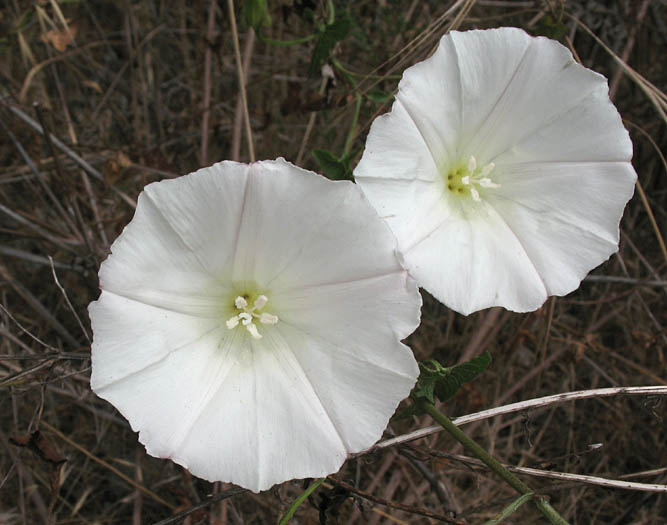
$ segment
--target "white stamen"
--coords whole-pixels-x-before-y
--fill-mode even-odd
[[[482,168],[481,173],[483,177],[487,177],[494,169],[496,165],[492,162],[487,164]]]
[[[269,324],[273,325],[277,323],[279,319],[278,320],[278,316],[270,314],[271,313],[262,313],[259,319],[261,323],[265,324]]]
[[[470,183],[470,177],[471,176],[467,175],[461,178],[462,185],[469,185]]]
[[[251,335],[254,339],[260,339],[263,337],[258,331],[256,326],[252,323],[246,325],[247,330]]]
[[[225,323],[228,329],[232,329],[242,324],[254,339],[261,339],[262,337],[255,324],[255,320],[259,320],[260,323],[268,325],[275,325],[279,320],[278,316],[265,312],[259,313],[259,310],[263,309],[269,301],[267,295],[259,295],[254,301],[252,307],[249,307],[248,302],[244,296],[237,296],[234,302],[236,308],[241,311],[236,315],[228,319]]]
[[[476,160],[474,156],[471,156],[468,163],[468,172],[472,174],[475,172],[477,165],[477,164]]]
[[[243,297],[239,296],[235,299],[234,303],[237,309],[241,309],[242,310],[246,308],[247,308],[248,304],[247,300]]]
[[[268,298],[264,295],[259,295],[253,304],[254,308],[253,309],[261,310],[268,302]]]
[[[481,200],[480,197],[479,192],[474,188],[476,187],[472,186],[470,187],[470,191],[474,201],[478,202]]]
[[[487,188],[499,188],[500,186],[499,184],[493,183],[491,179],[487,177],[485,177],[479,180],[480,187],[481,186]]]

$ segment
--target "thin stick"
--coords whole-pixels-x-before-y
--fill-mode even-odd
[[[48,257],[54,280],[57,286],[61,292],[70,310],[73,314],[83,333],[89,344],[93,344],[92,343],[91,339],[80,317],[74,308],[64,288],[59,281],[56,273],[54,263],[52,257],[49,255]]]
[[[175,510],[177,506],[168,502],[149,489],[138,483],[108,463],[93,454],[66,436],[54,427],[42,420],[39,424],[79,451],[91,459],[109,470],[128,483],[135,488],[139,490],[157,502],[167,507],[171,510]]]
[[[217,502],[245,493],[248,490],[241,488],[233,488],[226,491],[213,495],[200,503],[191,507],[184,511],[154,524],[152,525],[166,525],[179,522],[184,518],[198,510],[202,509]]]
[[[665,261],[667,264],[667,246],[666,246],[661,232],[654,215],[642,186],[638,178],[636,182],[636,187],[648,216],[660,247]]]
[[[317,113],[313,111],[309,114],[309,118],[303,138],[297,156],[296,160],[296,164],[300,166],[302,162],[305,151],[306,145],[313,128],[315,121]],[[328,79],[324,74],[317,93],[321,95],[324,94]]]
[[[658,287],[667,287],[667,280],[648,280],[619,276],[594,275],[590,275],[584,278],[584,282],[604,282],[635,285],[639,286]]]
[[[583,399],[603,397],[610,397],[618,395],[667,395],[667,386],[645,386],[641,387],[628,387],[606,388],[568,392],[519,402],[459,417],[453,420],[454,425],[461,425],[529,409],[541,408],[555,404]],[[378,449],[386,448],[425,437],[442,431],[442,427],[438,425],[428,427],[389,439],[378,442],[375,446],[355,456],[363,455]]]
[[[241,96],[238,96],[235,111],[232,135],[230,160],[240,161],[240,149],[244,115],[243,102]],[[254,30],[249,27],[244,46],[242,59],[244,76],[244,86],[247,82],[248,72],[256,38]]]
[[[45,180],[45,177],[37,168],[30,157],[21,144],[4,122],[0,120],[0,124],[3,128],[24,160],[36,177],[43,190],[47,195],[58,212],[64,220],[72,234],[76,235],[79,233],[73,223],[70,217],[64,209],[55,195]],[[52,151],[51,142],[47,141],[48,148]],[[56,161],[57,172],[61,175],[59,166]],[[54,163],[56,160],[55,155],[51,154],[54,158]]]
[[[52,134],[49,136],[54,146],[60,150],[89,174],[100,181],[105,182],[105,178],[101,173]],[[11,105],[6,104],[7,109],[13,113],[40,134],[44,135],[45,132],[40,124],[35,121],[21,110]],[[123,192],[112,185],[111,188],[115,192],[127,203],[132,207],[136,209],[136,201]]]
[[[204,61],[204,81],[203,110],[201,128],[201,143],[200,162],[201,166],[206,166],[208,163],[207,159],[208,155],[208,136],[210,113],[212,52],[211,48],[215,26],[215,14],[216,0],[210,0],[208,13],[207,36],[206,47]]]
[[[249,115],[242,62],[240,52],[238,36],[233,0],[228,0],[228,5],[232,32],[234,49],[237,67],[239,87],[243,104],[245,125],[246,129],[246,136],[248,144],[249,156],[251,162],[255,162],[255,153]]]
[[[531,476],[583,483],[612,488],[628,490],[634,490],[650,492],[667,493],[667,485],[659,484],[632,482],[586,475],[575,474],[524,467],[517,467],[504,464],[505,468],[512,472]],[[449,454],[430,451],[430,453],[436,456],[452,459],[472,465],[485,467],[480,460],[466,456],[454,454]],[[656,473],[662,473],[665,469],[657,469]]]
[[[620,57],[623,62],[627,63],[629,59],[635,43],[637,33],[642,23],[647,11],[649,3],[649,0],[644,0],[638,11],[634,26],[633,26],[624,49]],[[623,68],[619,65],[610,83],[609,93],[610,99],[614,99],[622,76],[624,72]]]
[[[434,513],[422,508],[416,507],[395,502],[381,498],[367,492],[362,491],[349,484],[329,476],[327,479],[344,489],[372,502],[409,513],[420,515],[439,521],[461,525],[465,523],[465,522],[452,518]]]

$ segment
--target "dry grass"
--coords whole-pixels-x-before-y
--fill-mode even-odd
[[[204,164],[227,158],[248,159],[229,18],[225,2],[74,2],[10,0],[0,10],[0,207],[0,523],[155,523],[231,487],[198,480],[173,463],[148,457],[126,421],[90,391],[87,304],[98,296],[96,272],[112,241],[133,215],[133,201],[145,183],[190,172]],[[425,295],[422,326],[409,340],[419,358],[437,358],[447,365],[488,348],[495,360],[490,370],[443,408],[451,415],[460,415],[511,402],[565,391],[621,385],[667,384],[666,260],[655,230],[667,231],[665,163],[660,151],[665,145],[664,98],[640,79],[665,87],[664,56],[667,49],[667,12],[665,0],[428,1],[350,2],[355,29],[335,50],[335,57],[351,71],[379,76],[358,81],[363,90],[394,91],[401,69],[426,56],[446,29],[513,25],[535,34],[553,29],[546,22],[565,9],[563,37],[583,63],[610,78],[612,93],[635,143],[634,163],[646,200],[635,195],[624,215],[620,250],[572,295],[551,299],[540,311],[521,315],[494,309],[462,318]],[[491,419],[465,428],[499,458],[510,464],[613,478],[667,466],[665,400],[654,396],[587,400]],[[326,485],[297,512],[298,523],[430,523],[429,518],[384,505],[409,505],[476,524],[489,519],[516,496],[486,471],[441,454],[460,454],[460,447],[442,434],[349,460],[337,476],[363,495]],[[256,40],[240,25],[240,55],[246,66],[249,113],[257,157],[296,160],[301,149],[305,168],[318,169],[310,152],[317,147],[342,153],[354,108],[354,90],[342,75],[332,85],[307,75],[312,44],[277,48]],[[550,496],[555,507],[572,523],[667,524],[667,494],[617,490],[545,479],[525,478],[534,489]],[[259,495],[245,493],[204,507],[185,518],[186,523],[273,523],[304,487],[296,480]],[[298,38],[313,30],[286,2],[272,4],[271,38]],[[361,150],[371,118],[388,107],[365,99],[352,151]],[[432,424],[427,417],[391,423],[388,437]],[[538,523],[541,517],[526,504],[507,523]],[[18,112],[40,121],[67,149],[37,133]],[[631,68],[633,77],[575,20],[579,20]],[[649,483],[667,483],[665,470],[632,479]],[[324,2],[315,2],[317,17],[324,17]],[[628,278],[619,282],[602,276]]]

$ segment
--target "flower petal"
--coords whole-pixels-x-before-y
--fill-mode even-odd
[[[254,262],[256,279],[261,284],[271,289],[273,294],[279,294],[282,290],[331,283],[352,281],[392,273],[404,275],[404,270],[396,255],[396,241],[390,230],[369,204],[358,186],[348,181],[331,182],[321,177],[289,165],[298,175],[288,193],[280,187],[276,177],[266,177],[254,192],[256,202],[249,207],[256,210],[247,221],[247,230],[242,236],[250,241],[245,249],[246,256],[240,254],[237,271],[250,267]],[[300,204],[304,199],[308,201],[307,208]]]
[[[461,109],[462,88],[460,79],[459,62],[453,43],[449,40],[443,39],[434,54],[427,60],[420,62],[406,70],[403,74],[392,110],[397,110],[401,105],[419,132],[421,139],[427,146],[437,167],[456,159],[457,153],[456,138],[461,125],[462,114]],[[397,151],[406,149],[404,144]],[[412,146],[417,144],[412,140]]]
[[[571,131],[570,115],[575,115],[591,104],[602,106],[591,111],[597,116],[602,113],[608,121],[608,113],[613,117],[618,114],[609,101],[604,77],[585,68],[575,62],[569,50],[552,40],[541,37],[533,38],[520,29],[504,28],[496,30],[453,32],[451,37],[458,52],[464,98],[464,118],[458,146],[463,157],[474,155],[484,164],[493,160],[500,154],[516,147],[537,134],[541,143],[540,131],[545,127],[566,117],[566,128]],[[564,152],[562,137],[554,135],[548,138],[557,138],[554,147]],[[592,136],[597,129],[586,124],[584,133]],[[520,156],[524,149],[520,149],[514,154]]]
[[[91,387],[96,391],[138,372],[160,361],[172,352],[189,345],[220,325],[219,319],[195,317],[145,304],[104,290],[99,299],[89,305],[89,313],[95,338],[92,348],[92,365]]]
[[[184,242],[182,237],[170,226],[150,195],[149,190],[140,194],[134,218],[112,245],[111,249],[112,255],[102,263],[99,274],[100,287],[115,294],[168,310],[194,315],[210,316],[215,314],[214,310],[225,290],[224,286],[207,272],[200,259]]]
[[[587,163],[569,163],[525,164],[512,166],[512,171],[501,176],[503,181],[501,188],[488,194],[489,202],[513,231],[530,257],[546,286],[549,295],[564,295],[575,289],[591,268],[603,262],[617,250],[619,238],[618,226],[623,208],[632,195],[636,175],[628,162]]]
[[[388,348],[384,348],[384,362],[375,358],[380,352],[366,348],[362,351],[356,344],[349,345],[339,339],[335,344],[325,337],[284,324],[279,329],[284,341],[289,341],[289,346],[297,362],[349,453],[354,453],[366,449],[380,438],[386,425],[386,414],[392,414],[401,400],[408,396],[419,371],[408,347],[394,340]],[[351,342],[358,329],[347,342]]]
[[[419,323],[419,316],[414,306],[422,302],[414,280],[402,270],[372,277],[336,283],[294,288],[276,295],[274,303],[280,312],[281,324],[287,324],[303,332],[328,341],[334,345],[355,352],[365,360],[403,374],[409,373],[416,376],[415,362],[410,352],[387,350],[412,333]],[[391,366],[395,360],[395,369]]]
[[[292,340],[286,342],[276,330],[267,331],[261,342],[248,339],[245,348],[235,348],[238,360],[224,380],[198,413],[185,438],[171,455],[173,460],[185,466],[196,475],[205,479],[230,481],[255,491],[261,491],[288,479],[324,476],[339,469],[346,457],[346,450],[338,431],[291,351]]]
[[[201,267],[217,282],[228,282],[231,274],[230,270],[235,253],[234,248],[239,235],[245,203],[249,166],[241,163],[226,161],[199,170],[187,177],[181,177],[147,185],[142,194],[146,196],[159,212],[162,220],[178,237],[188,253],[199,261]]]
[[[522,312],[536,309],[547,299],[546,291],[543,283],[526,251],[512,231],[494,209],[483,205],[467,214],[454,213],[444,216],[441,223],[404,254],[407,267],[418,282],[438,299],[453,309],[466,315],[482,309],[501,304],[510,310]],[[434,260],[438,261],[436,272],[433,267]]]
[[[609,100],[605,78],[577,64],[566,47],[543,37],[533,38],[520,29],[505,28],[481,31],[453,32],[443,37],[434,56],[406,70],[391,113],[378,118],[371,128],[366,149],[354,176],[367,197],[395,233],[407,267],[418,283],[447,305],[465,314],[494,304],[522,312],[539,307],[549,294],[563,294],[573,290],[590,269],[606,259],[617,247],[619,222],[625,202],[631,197],[636,176],[630,164],[632,145],[616,110]],[[462,167],[480,169],[479,174],[460,179],[469,193],[453,194]],[[435,171],[423,176],[424,143],[434,157]],[[420,133],[417,137],[403,114],[407,111]],[[451,78],[454,71],[458,76],[458,83]]]
[[[421,296],[396,254],[396,242],[387,225],[378,217],[357,186],[349,182],[332,182],[280,160],[243,165],[225,162],[186,177],[149,186],[140,198],[136,217],[117,241],[104,269],[105,289],[89,309],[94,331],[92,385],[97,394],[113,403],[128,419],[151,455],[173,459],[205,479],[230,481],[257,491],[291,478],[323,476],[338,469],[348,454],[366,448],[379,438],[398,402],[410,392],[419,371],[409,349],[399,342],[418,325]],[[141,234],[156,237],[145,246]]]
[[[170,458],[190,469],[194,474],[208,479],[229,481],[259,491],[290,478],[325,475],[338,469],[346,457],[346,451],[332,423],[284,342],[258,345],[243,331],[229,331],[218,326],[212,330],[200,320],[176,314],[160,322],[150,307],[104,292],[102,297],[91,309],[97,339],[93,349],[93,387],[97,394],[113,403],[128,419],[151,455]],[[133,325],[122,313],[132,313],[132,319],[148,321],[148,325]],[[194,333],[203,331],[200,337],[190,340]],[[302,443],[294,443],[299,435]]]

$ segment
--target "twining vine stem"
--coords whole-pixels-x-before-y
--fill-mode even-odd
[[[421,408],[427,413],[470,452],[478,458],[520,494],[530,494],[534,492],[527,485],[508,470],[497,460],[456,426],[447,416],[442,413],[431,403],[421,398],[418,402]],[[552,525],[567,525],[567,521],[563,519],[544,497],[538,496],[534,496],[534,502],[538,509],[549,521]]]

